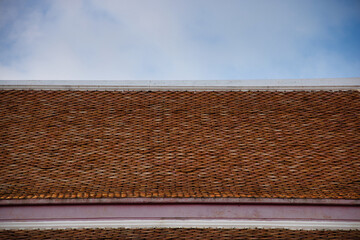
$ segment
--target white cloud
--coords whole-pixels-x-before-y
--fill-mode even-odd
[[[123,1],[103,0],[59,0],[42,2],[49,6],[46,11],[41,7],[29,9],[24,16],[17,19],[7,37],[13,42],[9,52],[17,58],[0,60],[0,79],[45,79],[100,79],[117,80],[158,79],[228,79],[277,78],[334,77],[347,77],[352,74],[359,74],[359,61],[346,59],[339,53],[313,46],[314,42],[328,40],[334,38],[332,31],[340,28],[353,19],[357,12],[336,1],[319,1],[323,4],[315,4],[311,1],[240,1],[236,0],[218,1],[195,0],[191,1],[141,0]],[[9,17],[0,21],[5,22],[10,21]],[[13,8],[8,15],[15,15]]]

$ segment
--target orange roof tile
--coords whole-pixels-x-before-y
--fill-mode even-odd
[[[12,91],[2,90],[0,94],[0,142],[1,146],[0,177],[0,199],[45,198],[163,197],[248,197],[360,199],[360,194],[360,91],[295,91],[291,92],[221,91],[160,91],[156,92],[144,91],[123,92],[119,91]]]
[[[56,230],[6,230],[0,231],[0,239],[84,239],[166,239],[249,239],[331,239],[359,239],[360,231],[339,231],[341,230],[332,231],[310,230],[312,231],[300,230],[272,229],[207,229],[171,228],[141,229],[129,229],[121,228],[119,229],[78,229]]]

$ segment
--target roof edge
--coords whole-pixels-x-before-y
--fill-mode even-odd
[[[76,199],[16,199],[0,200],[0,205],[35,205],[68,204],[142,204],[185,204],[189,203],[210,204],[287,204],[291,205],[295,204],[308,205],[360,205],[360,199],[301,199],[291,198],[287,199],[283,198],[80,198]]]
[[[338,85],[328,86],[147,86],[115,85],[0,85],[0,90],[57,90],[80,91],[342,91],[355,90],[360,91],[360,85],[350,85],[336,86]]]
[[[202,228],[225,229],[280,229],[303,230],[330,230],[334,231],[341,230],[360,230],[360,225],[359,221],[347,221],[301,220],[303,221],[295,220],[254,220],[232,219],[170,219],[152,220],[144,219],[136,220],[132,219],[120,220],[85,220],[70,220],[24,221],[2,222],[0,226],[0,230],[28,230],[65,229],[106,228],[128,228],[132,229],[145,228]]]

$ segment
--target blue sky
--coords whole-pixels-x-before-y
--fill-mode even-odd
[[[188,80],[279,79],[360,77],[360,1],[354,0],[171,0],[0,0],[0,80]]]

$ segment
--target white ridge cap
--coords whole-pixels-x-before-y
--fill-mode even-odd
[[[360,78],[330,78],[328,79],[302,79],[258,80],[170,80],[166,81],[162,80],[121,80],[117,81],[109,80],[57,80],[0,80],[0,90],[55,90],[98,91],[184,91],[245,91],[249,90],[262,91],[315,91],[360,90]]]
[[[0,85],[0,90],[50,90],[85,91],[347,91],[351,90],[360,91],[360,86],[305,86],[301,87],[297,86],[268,86],[264,87],[256,86],[193,86],[122,86],[84,85]]]
[[[312,86],[316,87],[323,86],[360,86],[360,77],[357,78],[333,78],[311,79],[274,79],[232,80],[104,80],[31,80],[0,80],[0,85],[15,85],[13,86],[21,85],[25,86],[29,85],[48,86],[55,86],[53,85],[62,86],[124,86],[161,87],[165,86],[172,87],[176,86],[179,87],[223,87],[227,86],[232,87],[282,87],[299,87]]]

